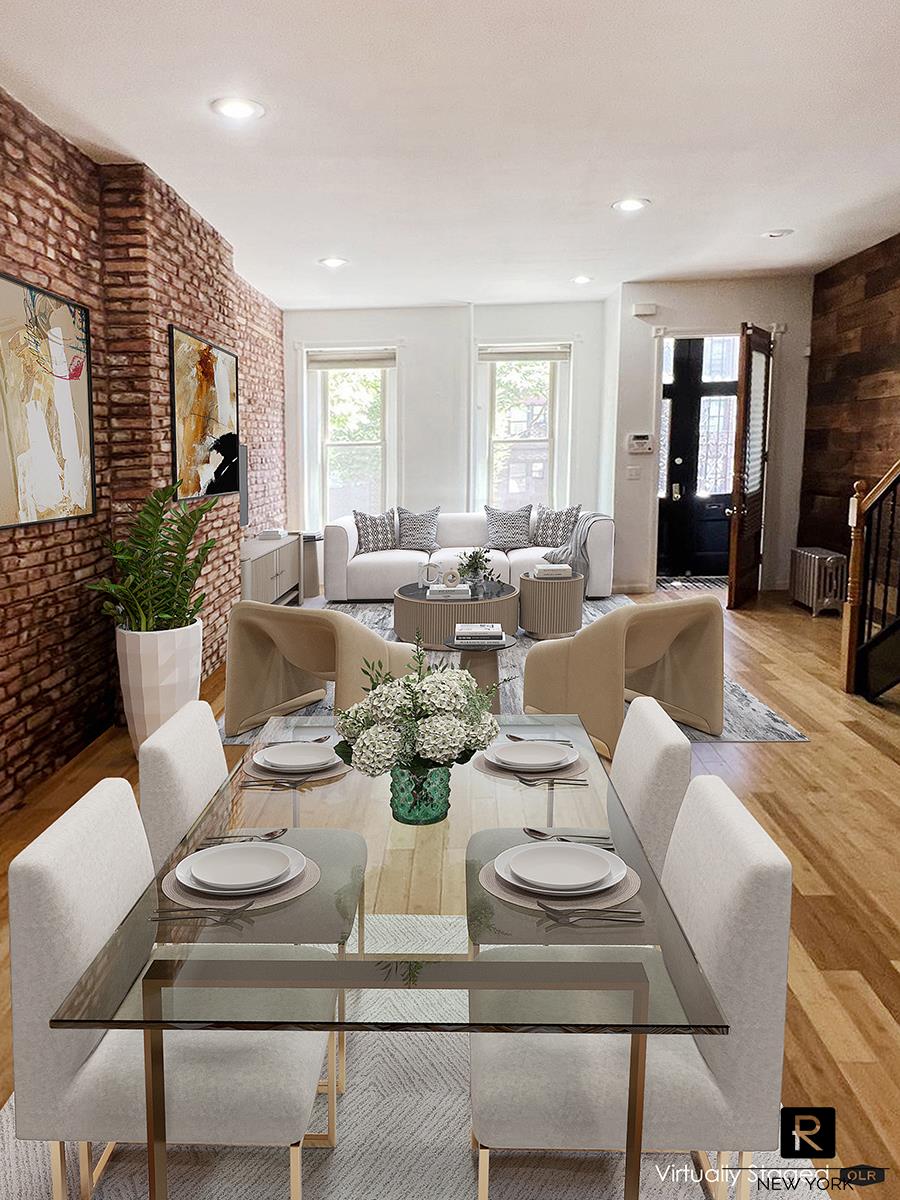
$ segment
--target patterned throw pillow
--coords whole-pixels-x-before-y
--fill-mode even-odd
[[[437,528],[440,505],[421,514],[417,514],[401,506],[398,506],[399,528],[399,548],[432,552],[439,548],[437,542]]]
[[[353,510],[358,536],[357,555],[396,548],[397,544],[395,535],[394,512],[393,508],[380,515],[369,514]]]
[[[484,505],[487,521],[487,536],[486,547],[491,549],[506,550],[531,546],[530,527],[530,518],[533,505],[529,504],[517,510],[507,511]]]
[[[561,510],[550,510],[539,504],[534,536],[534,544],[543,547],[559,547],[568,542],[572,535],[581,509],[581,504]]]

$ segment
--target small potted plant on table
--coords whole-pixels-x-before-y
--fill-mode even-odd
[[[390,771],[392,814],[398,822],[415,825],[432,824],[447,818],[450,804],[450,765],[468,762],[476,751],[484,749],[498,736],[498,725],[490,710],[495,688],[480,689],[469,671],[440,667],[429,669],[421,642],[417,642],[411,674],[397,678],[386,672],[381,663],[365,663],[365,673],[372,687],[364,699],[351,707],[336,713],[336,726],[343,739],[334,749],[341,759],[366,775],[375,777]]]
[[[489,564],[489,558],[487,550],[482,547],[475,547],[467,553],[460,556],[458,560],[458,571],[461,578],[471,584],[475,594],[483,590],[485,582],[494,582],[495,574]]]
[[[185,502],[173,503],[179,483],[153,491],[137,513],[124,539],[110,543],[116,576],[86,584],[106,597],[102,610],[116,621],[116,646],[125,715],[135,752],[146,738],[189,701],[198,698],[201,677],[202,627],[199,614],[206,596],[195,594],[198,578],[216,539],[206,539],[191,553],[201,521],[217,501],[215,497],[190,507]]]

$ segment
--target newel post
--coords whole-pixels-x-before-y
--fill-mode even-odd
[[[847,597],[843,611],[841,649],[842,653],[843,687],[846,692],[852,693],[856,691],[856,654],[859,643],[862,597],[862,586],[865,544],[865,512],[863,502],[868,489],[866,480],[857,480],[854,485],[854,492],[849,504],[848,522],[851,530],[851,542],[848,569],[848,584]]]

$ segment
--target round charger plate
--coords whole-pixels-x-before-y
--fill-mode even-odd
[[[608,855],[610,862],[610,872],[600,883],[576,890],[568,889],[559,889],[543,885],[536,887],[517,878],[512,872],[509,865],[511,859],[523,846],[519,845],[509,848],[498,855],[494,861],[495,870],[500,879],[513,888],[536,894],[545,899],[560,897],[589,897],[592,904],[595,897],[604,890],[613,886],[627,873],[627,866],[620,857],[609,851],[602,851],[603,855]]]
[[[226,896],[246,896],[265,892],[276,886],[280,886],[302,875],[307,864],[307,860],[301,852],[290,846],[280,843],[276,846],[285,856],[290,864],[286,874],[268,884],[246,888],[222,888],[212,885],[202,884],[193,876],[191,860],[196,856],[190,855],[180,861],[175,868],[175,874],[180,886],[196,895],[221,897]],[[239,843],[246,847],[255,843]]]
[[[516,879],[535,888],[551,888],[555,891],[576,892],[602,885],[611,872],[613,857],[601,848],[573,843],[550,842],[538,843],[524,847],[511,855],[508,862],[509,870]]]
[[[495,741],[488,749],[491,758],[500,765],[519,770],[548,770],[564,764],[569,748],[549,742],[535,739],[521,742],[514,742],[502,740]]]
[[[560,753],[560,757],[554,762],[547,765],[546,760],[542,763],[524,761],[515,765],[512,761],[500,759],[498,752],[498,744],[494,743],[484,751],[486,760],[502,771],[526,774],[555,774],[559,772],[565,767],[578,760],[579,755],[577,750],[573,747],[560,747],[556,748]]]
[[[253,761],[259,766],[275,774],[303,774],[322,770],[334,764],[338,759],[330,745],[312,745],[304,743],[287,743],[277,746],[264,747],[254,752]]]
[[[531,910],[538,914],[543,912],[538,902],[541,898],[515,888],[499,877],[492,862],[487,862],[479,872],[479,883],[489,894],[513,906]],[[632,898],[641,888],[641,879],[632,868],[627,867],[625,876],[615,885],[590,897],[589,907],[593,909],[612,908]],[[554,896],[551,901],[554,907],[562,909],[586,907],[584,897],[569,896]]]
[[[307,856],[306,867],[302,874],[279,884],[270,890],[253,896],[250,912],[273,907],[300,896],[311,890],[319,881],[321,874],[319,866]],[[176,877],[176,871],[172,870],[164,878],[160,886],[163,894],[176,904],[191,908],[208,908],[211,903],[211,896],[190,889],[182,885]],[[225,910],[243,907],[251,897],[230,894],[212,898],[212,905],[217,909]]]
[[[330,781],[341,777],[353,769],[336,757],[333,764],[320,771],[310,772],[289,775],[261,767],[254,763],[251,758],[246,758],[243,764],[243,769],[246,775],[255,780],[275,783],[281,780],[301,780],[297,787],[307,787],[312,784],[321,781]]]
[[[549,772],[536,773],[528,772],[538,781],[545,777],[558,778],[576,778],[584,775],[588,769],[588,765],[584,758],[576,752],[576,757],[570,764],[555,769]],[[493,763],[487,758],[485,753],[481,752],[474,756],[471,762],[476,769],[487,775],[504,780],[517,786],[521,787],[514,773]]]
[[[212,846],[198,851],[188,857],[189,870],[194,881],[202,887],[211,886],[219,891],[256,890],[270,885],[287,874],[291,866],[291,858],[276,845],[257,842],[237,843],[229,845]]]

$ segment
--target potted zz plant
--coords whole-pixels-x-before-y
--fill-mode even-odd
[[[396,679],[379,663],[364,662],[364,673],[372,685],[365,698],[347,709],[336,712],[335,725],[343,740],[334,748],[340,759],[371,777],[391,772],[391,810],[396,821],[414,825],[433,824],[446,818],[450,804],[450,768],[453,763],[466,763],[476,751],[484,749],[498,736],[498,725],[490,710],[495,687],[482,690],[468,671],[443,667],[429,669],[421,642],[417,640],[411,674]]]
[[[198,698],[201,674],[202,626],[199,615],[205,596],[196,592],[197,580],[216,539],[208,538],[192,549],[201,521],[216,502],[216,497],[190,507],[185,502],[173,503],[179,483],[153,491],[137,513],[124,539],[110,543],[116,578],[104,578],[86,585],[106,596],[102,610],[116,621],[116,647],[126,720],[134,749],[187,702]]]

